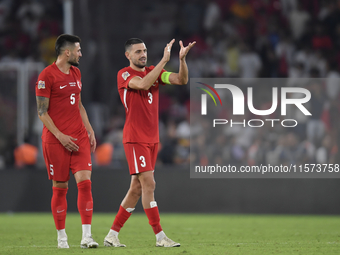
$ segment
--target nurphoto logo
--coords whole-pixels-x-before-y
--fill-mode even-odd
[[[305,115],[312,115],[303,104],[307,103],[311,99],[311,95],[310,91],[304,88],[294,87],[282,87],[280,90],[281,116],[287,116],[287,105],[294,105]],[[230,84],[214,84],[214,87],[204,83],[196,82],[211,89],[215,94],[219,100],[222,107],[222,101],[216,89],[226,89],[230,91],[232,96],[233,106],[232,115],[245,115],[245,96],[242,90],[237,86]],[[283,127],[294,127],[298,125],[298,121],[294,119],[256,119],[244,120],[241,122],[236,122],[231,119],[230,120],[224,119],[213,119],[213,127],[230,123],[230,125],[241,125],[246,126],[247,123],[249,127],[262,127],[265,121],[271,122],[272,128],[275,124],[275,122],[280,122]],[[279,98],[278,92],[279,88],[275,87],[272,88],[272,106],[268,109],[257,109],[254,107],[253,94],[253,87],[247,87],[247,103],[248,109],[252,114],[262,116],[271,115],[277,110]],[[201,115],[207,115],[207,95],[210,95],[216,106],[217,104],[213,95],[206,89],[197,87],[208,94],[202,94],[201,97]],[[303,98],[288,98],[288,93],[302,94]]]
[[[254,78],[223,77],[219,78],[190,78],[190,178],[340,178],[340,166],[336,160],[338,147],[332,134],[338,127],[336,116],[338,104],[333,102],[338,98],[334,96],[333,101],[326,90],[329,80],[322,78]],[[336,79],[332,84],[339,84],[340,79]]]

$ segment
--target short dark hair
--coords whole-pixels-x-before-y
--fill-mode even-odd
[[[59,56],[66,46],[74,45],[74,43],[81,42],[81,41],[80,37],[73,35],[65,34],[61,34],[57,39],[55,44],[55,48],[57,57]]]
[[[137,38],[131,38],[125,42],[125,51],[128,51],[132,45],[137,44],[144,43],[141,39]]]

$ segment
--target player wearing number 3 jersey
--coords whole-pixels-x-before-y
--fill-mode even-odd
[[[131,38],[125,44],[125,55],[130,63],[129,67],[124,68],[119,71],[117,77],[118,89],[121,100],[125,108],[126,118],[123,134],[123,141],[125,153],[128,163],[131,176],[131,181],[130,188],[122,202],[112,226],[104,240],[104,246],[125,247],[118,239],[118,233],[130,216],[136,205],[140,197],[142,197],[142,205],[156,236],[156,246],[169,247],[178,247],[180,244],[169,239],[162,230],[158,208],[154,196],[155,185],[154,174],[155,165],[158,151],[159,135],[158,125],[159,93],[159,86],[166,84],[185,85],[188,81],[188,70],[185,58],[190,49],[194,46],[195,42],[191,43],[185,48],[180,40],[180,48],[179,56],[180,62],[179,73],[170,73],[163,69],[165,65],[170,59],[171,49],[175,39],[168,43],[164,49],[163,58],[156,66],[146,67],[147,57],[147,50],[143,41],[137,38]]]
[[[148,90],[139,90],[129,88],[129,83],[132,78],[136,77],[143,78],[154,69],[154,65],[150,67],[146,67],[144,72],[137,71],[129,67],[124,68],[118,72],[118,90],[124,106],[125,106],[126,118],[123,133],[123,142],[126,156],[129,166],[130,174],[137,174],[141,172],[154,170],[157,157],[159,139],[158,116],[159,94],[159,85],[164,83],[161,78],[161,75],[167,71],[163,69],[157,79]]]
[[[81,217],[83,237],[80,244],[82,248],[95,248],[99,245],[93,239],[91,235],[91,225],[93,210],[93,201],[91,187],[91,173],[92,169],[91,154],[96,149],[96,142],[94,132],[90,124],[84,107],[81,102],[81,91],[82,87],[81,78],[81,73],[77,67],[81,56],[80,38],[76,36],[63,34],[58,37],[55,47],[57,55],[57,60],[51,65],[47,67],[40,73],[36,86],[36,94],[38,113],[39,118],[44,124],[42,137],[43,147],[43,153],[49,177],[53,184],[52,188],[53,192],[51,204],[51,208],[57,231],[58,239],[58,248],[69,248],[65,227],[67,208],[66,194],[71,170],[77,183],[78,191],[78,209]]]
[[[126,115],[126,119],[123,132],[123,143],[158,143],[159,141],[158,115],[159,97],[159,85],[165,85],[161,77],[166,71],[162,69],[156,80],[153,83],[151,87],[147,90],[143,90],[133,89],[128,86],[132,78],[137,78],[142,79],[149,73],[154,70],[154,66],[146,67],[143,72],[135,70],[129,66],[120,70],[118,73],[117,78],[118,89],[121,100],[125,108]]]

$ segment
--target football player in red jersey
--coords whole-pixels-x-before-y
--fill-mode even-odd
[[[82,87],[80,70],[77,67],[82,56],[79,37],[71,35],[63,34],[58,37],[56,41],[55,47],[57,55],[57,60],[42,71],[39,76],[36,85],[36,95],[38,115],[40,119],[44,124],[42,136],[43,153],[49,177],[53,185],[53,193],[51,203],[51,208],[57,231],[58,248],[69,248],[67,237],[65,230],[65,224],[67,209],[67,204],[66,197],[71,169],[77,183],[78,191],[78,200],[77,204],[82,223],[82,238],[80,246],[83,248],[95,248],[99,246],[93,239],[91,233],[91,225],[93,210],[93,201],[91,187],[91,173],[92,169],[91,152],[95,152],[96,144],[95,135],[90,123],[85,109],[82,104],[80,95]]]
[[[188,46],[184,47],[182,41],[179,42],[180,46],[179,59],[180,63],[179,72],[174,74],[163,69],[166,64],[170,59],[171,50],[172,46],[175,41],[174,39],[165,46],[162,60],[155,66],[147,67],[147,49],[143,41],[137,38],[131,38],[125,44],[125,54],[131,65],[120,70],[117,75],[118,89],[121,100],[125,108],[126,115],[126,119],[123,132],[123,141],[125,153],[128,162],[131,179],[130,187],[121,205],[110,230],[104,241],[104,246],[125,247],[118,239],[118,233],[133,211],[140,197],[142,196],[142,205],[156,236],[156,246],[169,247],[178,247],[180,244],[169,239],[162,230],[158,208],[154,196],[155,185],[154,172],[158,149],[159,137],[158,123],[159,95],[159,85],[171,84],[178,85],[185,85],[188,81],[188,70],[185,58],[190,49],[195,45],[195,42],[189,44]]]

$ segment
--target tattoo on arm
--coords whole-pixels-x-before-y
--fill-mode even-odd
[[[38,115],[41,116],[45,113],[46,113],[49,107],[49,98],[38,96],[36,98],[37,103],[37,107]]]

